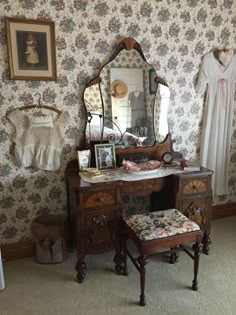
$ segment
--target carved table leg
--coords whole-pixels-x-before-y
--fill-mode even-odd
[[[115,271],[117,275],[121,275],[123,268],[123,260],[122,253],[120,252],[116,252],[116,253],[113,260],[115,264]]]
[[[143,255],[139,257],[138,258],[137,260],[140,266],[139,270],[140,274],[140,279],[141,291],[140,300],[139,302],[140,306],[145,306],[146,303],[144,291],[145,291],[145,283],[146,269],[146,265],[148,261],[146,257]]]
[[[123,238],[122,246],[123,250],[123,270],[122,274],[125,276],[129,275],[128,274],[127,265],[127,257],[126,242],[126,238]]]
[[[170,263],[173,264],[176,262],[179,256],[179,253],[177,252],[173,252],[172,254],[171,252],[170,259]],[[172,250],[179,248],[178,247],[178,245],[173,248],[170,249]]]
[[[197,279],[199,263],[199,257],[200,257],[199,253],[200,247],[199,243],[195,243],[193,246],[194,252],[194,279],[192,283],[192,289],[196,291],[198,290],[198,283]]]
[[[113,260],[115,264],[115,271],[117,275],[122,275],[126,276],[128,275],[127,268],[127,253],[124,247],[124,250],[120,251],[116,251],[116,253]]]
[[[113,260],[115,264],[115,271],[117,275],[121,275],[123,267],[122,264],[123,260],[122,251],[122,245],[121,232],[119,235],[118,232],[115,236],[115,240],[114,242],[115,248],[115,252],[116,252]]]
[[[113,260],[115,264],[115,268],[116,274],[121,275],[121,274],[126,276],[127,274],[127,266],[126,262],[127,258],[126,247],[126,236],[124,232],[119,231],[115,236],[115,240],[114,245],[115,243],[115,249],[116,253]]]
[[[85,259],[78,259],[77,263],[76,264],[75,268],[77,272],[77,279],[79,283],[82,283],[85,277],[86,271],[86,264],[84,260]]]

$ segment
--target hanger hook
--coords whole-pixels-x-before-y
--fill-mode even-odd
[[[38,104],[39,105],[41,105],[41,94],[40,93],[36,93],[35,95],[34,93],[34,96],[39,95]]]

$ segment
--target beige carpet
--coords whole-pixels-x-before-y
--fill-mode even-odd
[[[123,314],[188,315],[236,315],[236,216],[212,221],[212,241],[211,252],[209,256],[202,254],[200,260],[199,289],[196,293],[190,289],[193,276],[193,267],[192,260],[184,253],[180,253],[179,262],[174,265],[167,263],[165,258],[153,258],[147,266],[147,278],[146,287],[147,305],[143,307],[138,306],[140,290],[138,273],[129,260],[129,276],[125,277],[115,275],[113,271],[113,253],[87,257],[87,272],[86,279],[83,284],[76,283],[75,278],[74,266],[76,261],[75,255],[71,255],[65,262],[57,265],[42,265],[35,263],[31,258],[5,263],[4,266],[6,289],[0,292],[0,315],[75,315],[106,314],[119,315]]]

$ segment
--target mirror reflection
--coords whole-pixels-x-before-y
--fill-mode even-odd
[[[111,68],[110,71],[111,93],[112,120],[116,123],[115,127],[120,129],[123,134],[126,133],[132,134],[140,138],[141,141],[147,138],[147,126],[146,103],[144,90],[143,77],[143,73],[142,69],[128,68]]]
[[[167,116],[170,93],[168,86],[165,81],[160,78],[153,67],[147,63],[138,43],[132,39],[134,44],[132,48],[128,48],[124,40],[124,46],[120,45],[111,61],[104,65],[100,72],[99,76],[90,82],[85,88],[83,97],[88,115],[88,121],[86,135],[88,141],[108,141],[122,147],[133,146],[144,146],[151,145],[156,141],[163,141],[168,132]]]

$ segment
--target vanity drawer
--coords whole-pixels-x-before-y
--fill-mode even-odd
[[[114,189],[107,189],[109,190],[90,191],[84,192],[83,194],[83,198],[84,208],[90,208],[108,206],[115,205],[116,203],[116,190]]]
[[[208,192],[209,191],[209,187],[208,178],[196,178],[192,179],[184,180],[182,182],[181,188],[182,186],[182,190],[180,193],[183,195],[188,195],[203,194]]]

